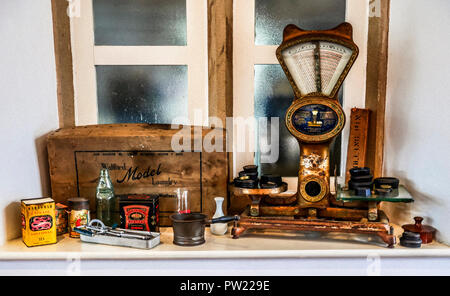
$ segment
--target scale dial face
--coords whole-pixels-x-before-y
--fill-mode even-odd
[[[306,98],[304,99],[299,99],[291,105],[286,114],[286,125],[289,131],[297,138],[302,141],[311,143],[318,142],[324,142],[338,135],[343,129],[345,122],[345,114],[337,101],[321,98]]]
[[[281,51],[281,58],[284,63],[291,83],[294,87],[300,98],[311,94],[328,96],[329,97],[334,97],[349,69],[350,63],[356,56],[355,54],[356,48],[352,48],[336,41],[315,40],[298,41],[292,43],[287,43]]]

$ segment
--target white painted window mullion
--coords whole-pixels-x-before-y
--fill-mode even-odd
[[[189,58],[189,54],[188,47],[184,46],[94,46],[94,59],[95,65],[184,65],[188,64]]]
[[[197,125],[208,125],[208,40],[207,42],[208,35],[207,0],[186,0],[187,26],[187,52],[188,58],[185,63],[188,64],[188,117],[191,123]],[[200,122],[196,121],[196,111],[201,117]]]
[[[359,49],[359,55],[348,75],[343,85],[344,98],[343,103],[343,108],[347,118],[347,122],[342,132],[341,151],[341,172],[340,177],[345,177],[347,154],[348,142],[350,130],[350,120],[351,108],[355,107],[360,108],[365,108],[366,80],[367,49],[368,29],[369,5],[369,0],[347,0],[346,7],[346,21],[352,25],[353,29],[353,39]]]
[[[255,4],[255,0],[234,0],[234,6],[233,29],[233,100],[233,115],[235,123],[237,117],[241,117],[245,119],[254,117],[254,84],[255,44],[254,40]],[[246,133],[246,140],[238,135],[243,131],[235,126],[233,127],[233,175],[236,176],[238,171],[245,165],[253,164],[254,160],[254,152],[250,151],[244,152],[238,152],[238,142],[248,141],[248,147],[251,146],[255,147],[255,136]]]
[[[79,16],[71,17],[71,43],[73,51],[74,82],[75,96],[75,121],[76,125],[81,125],[96,124],[98,116],[96,76],[94,58],[94,40],[93,11],[92,0],[80,0],[80,11]]]

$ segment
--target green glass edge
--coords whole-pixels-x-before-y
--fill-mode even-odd
[[[402,202],[407,203],[411,202],[415,202],[411,195],[403,185],[399,185],[399,189],[394,190],[394,195],[397,191],[399,196],[381,196],[373,195],[370,197],[365,197],[353,195],[354,194],[353,190],[342,190],[341,186],[338,186],[337,190],[336,199],[338,201],[348,202],[357,201],[371,201]]]

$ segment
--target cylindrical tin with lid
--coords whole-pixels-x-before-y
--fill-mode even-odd
[[[69,213],[69,233],[70,237],[74,238],[78,238],[81,236],[73,230],[75,227],[84,225],[88,224],[90,220],[89,201],[87,198],[82,198],[78,197],[76,198],[72,198],[68,199]]]
[[[56,223],[57,235],[61,235],[67,233],[68,231],[68,206],[65,205],[60,203],[56,203],[58,204],[55,204],[56,218]]]

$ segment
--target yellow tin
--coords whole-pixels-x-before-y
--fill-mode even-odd
[[[33,199],[25,199],[21,200],[22,235],[23,241],[28,247],[50,244],[53,244],[57,242],[56,222],[55,215],[55,201],[51,198],[35,198]]]

